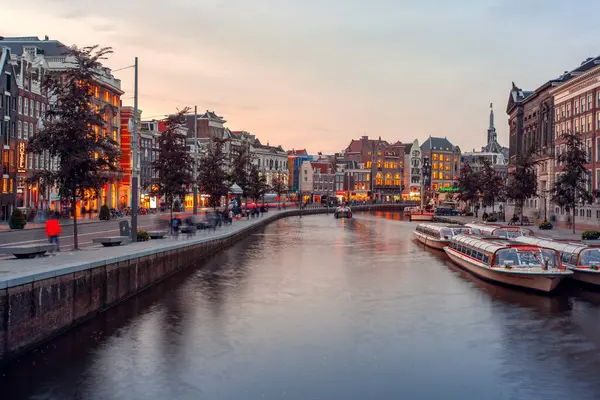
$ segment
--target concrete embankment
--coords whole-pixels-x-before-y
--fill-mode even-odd
[[[39,259],[3,261],[0,265],[0,363],[5,362],[57,335],[100,312],[166,278],[176,272],[190,266],[247,236],[252,232],[280,218],[302,215],[333,213],[325,208],[312,208],[303,210],[294,209],[285,211],[267,213],[264,217],[246,221],[240,221],[211,235],[200,232],[195,238],[175,241],[169,239],[130,244],[126,246],[77,252]],[[383,211],[401,211],[404,205],[353,206],[354,212]]]

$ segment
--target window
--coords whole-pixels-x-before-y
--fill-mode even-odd
[[[571,122],[570,120],[566,122],[566,131],[568,132],[572,132],[571,127]]]
[[[118,96],[114,95],[113,98],[113,106],[117,107],[118,105]]]
[[[565,116],[565,106],[563,105],[560,110],[561,110],[560,114],[561,118],[564,118]]]
[[[437,153],[433,153],[432,156],[432,160],[434,161],[438,161],[438,155]]]
[[[585,98],[583,97],[581,97],[579,101],[580,101],[580,111],[581,113],[585,112]]]
[[[577,115],[579,112],[579,104],[577,100],[575,100],[574,103],[574,115]]]
[[[392,175],[388,173],[387,175],[386,173],[385,180],[385,185],[388,186],[392,186]]]
[[[24,115],[28,115],[29,113],[29,100],[28,98],[24,98]]]
[[[100,96],[100,91],[99,87],[94,87],[94,96],[97,98],[101,97]]]
[[[586,160],[588,163],[592,161],[592,140],[591,138],[587,138],[585,142]]]
[[[592,103],[593,99],[592,94],[588,94],[587,99],[587,109],[588,111],[592,110]]]
[[[561,123],[561,135],[565,133],[565,123],[563,123],[565,122]]]
[[[33,123],[30,122],[29,125],[29,131],[31,136],[35,135],[34,134]]]
[[[23,122],[19,121],[18,122],[17,137],[20,139],[22,139],[22,123]]]
[[[377,168],[380,169],[382,168],[382,160],[377,160]]]
[[[558,121],[560,118],[560,109],[558,106],[556,109],[556,114],[555,119]]]
[[[569,118],[571,117],[571,105],[569,102],[566,106],[566,117]]]
[[[18,113],[21,114],[23,113],[23,100],[21,96],[19,96],[18,99]]]
[[[110,103],[110,98],[111,100],[110,93],[107,91],[105,91],[104,94],[104,98],[105,102]]]
[[[585,129],[585,117],[581,117],[580,120],[580,126],[581,132],[586,132]]]
[[[45,116],[46,110],[46,105],[47,104],[43,103],[41,105],[42,116]]]
[[[400,174],[396,174],[395,176],[394,185],[396,186],[400,186],[401,184],[401,179]]]
[[[381,173],[377,173],[376,178],[376,185],[382,185],[383,181],[383,177]]]
[[[592,132],[592,115],[590,114],[588,115],[587,116],[587,124],[586,126],[587,132]]]
[[[38,101],[36,101],[36,105],[35,116],[37,118],[39,118],[40,114],[40,102]]]
[[[576,118],[574,121],[574,130],[575,132],[579,132],[579,120]]]

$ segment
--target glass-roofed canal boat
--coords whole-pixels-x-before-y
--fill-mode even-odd
[[[449,225],[427,224],[419,224],[413,232],[414,238],[426,246],[441,250],[448,245],[452,237],[461,234],[466,234],[471,233],[471,229],[460,225]]]
[[[563,265],[574,273],[571,278],[579,281],[594,285],[600,285],[600,241],[567,241],[545,238],[519,236],[514,240],[525,244],[541,246],[553,249],[559,252],[561,256]]]
[[[556,288],[563,279],[574,273],[562,266],[560,255],[556,250],[536,245],[523,244],[501,238],[481,237],[470,235],[459,235],[452,238],[448,246],[443,249],[452,261],[464,269],[481,278],[518,287],[545,292],[550,292]]]
[[[532,230],[522,226],[504,225],[479,224],[475,223],[470,223],[465,225],[465,226],[470,228],[474,234],[484,236],[492,236],[501,238],[510,239],[515,238],[519,236],[535,236]]]

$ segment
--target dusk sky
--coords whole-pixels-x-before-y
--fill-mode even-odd
[[[21,2],[1,0],[2,16],[1,36],[47,36],[67,44],[113,46],[115,53],[105,64],[114,70],[132,64],[134,55],[140,58],[140,105],[144,118],[159,118],[187,105],[215,111],[226,119],[229,129],[253,131],[264,143],[280,144],[286,149],[307,147],[310,153],[342,151],[351,139],[366,135],[407,142],[432,136],[446,136],[466,152],[485,144],[490,102],[494,103],[499,142],[508,145],[505,107],[512,81],[528,91],[578,65],[587,57],[600,55],[599,30],[600,1],[580,0],[575,8],[570,2],[553,0],[252,0],[146,0],[142,1],[32,0]],[[114,73],[123,81],[123,105],[133,104],[133,70],[125,70]]]

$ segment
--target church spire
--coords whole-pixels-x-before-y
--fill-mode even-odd
[[[488,147],[491,142],[496,142],[497,138],[496,130],[494,126],[494,118],[493,107],[493,103],[490,103],[490,118],[489,116],[490,121],[488,131],[487,139]]]

